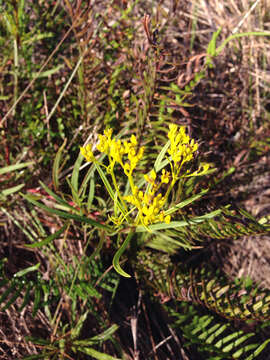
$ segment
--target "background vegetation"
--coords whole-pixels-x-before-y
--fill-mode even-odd
[[[0,156],[0,306],[0,358],[5,359],[214,359],[268,359],[270,346],[269,197],[270,117],[270,4],[266,1],[231,0],[149,1],[134,0],[86,1],[0,0],[0,146],[2,150]],[[181,201],[182,206],[173,218],[182,222],[183,226],[161,232],[148,233],[131,243],[121,260],[121,265],[133,276],[129,279],[123,278],[113,269],[112,260],[122,241],[107,233],[105,227],[114,207],[113,202],[106,194],[98,175],[91,167],[83,165],[78,148],[86,142],[97,143],[97,134],[111,126],[116,134],[124,138],[134,133],[147,150],[145,159],[139,171],[149,170],[166,141],[168,126],[171,122],[186,126],[189,134],[200,143],[197,161],[210,162],[214,170],[203,178],[192,178],[172,194],[171,204]]]

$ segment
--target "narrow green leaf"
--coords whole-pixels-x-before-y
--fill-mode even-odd
[[[77,294],[78,297],[84,300],[86,300],[88,296],[88,295],[84,293],[83,289],[79,286],[74,286],[74,288],[73,292]]]
[[[248,339],[249,338],[254,336],[254,334],[252,333],[249,333],[245,334],[240,337],[239,337],[235,340],[229,344],[225,347],[223,349],[224,352],[232,351],[238,346]]]
[[[81,202],[78,192],[76,191],[68,178],[66,178],[66,182],[67,182],[70,188],[71,189],[73,202],[80,208],[81,208]]]
[[[114,197],[114,192],[104,172],[98,163],[95,163],[95,166],[105,186],[109,194],[113,201]]]
[[[39,248],[48,244],[54,240],[59,238],[59,237],[66,229],[68,225],[66,223],[61,229],[54,233],[50,235],[45,239],[39,242],[36,242],[32,244],[25,244],[25,247],[32,248]]]
[[[21,194],[25,199],[34,205],[45,210],[46,211],[52,214],[54,214],[67,219],[72,219],[82,223],[86,223],[91,225],[94,227],[102,229],[108,231],[112,231],[112,229],[110,226],[99,223],[89,218],[82,216],[74,214],[72,214],[58,210],[50,208],[43,204],[37,201],[32,199],[29,195]]]
[[[94,176],[91,176],[90,178],[89,185],[89,189],[87,203],[87,207],[88,211],[91,209],[94,198],[95,192],[95,180]]]
[[[243,33],[240,33],[234,34],[225,39],[225,40],[216,50],[216,54],[214,55],[218,56],[222,51],[227,44],[232,40],[243,37],[252,36],[270,36],[270,32],[247,32]]]
[[[78,338],[83,325],[85,321],[86,320],[89,313],[89,310],[86,311],[86,312],[82,314],[76,324],[76,326],[71,329],[71,338],[74,339]],[[74,345],[74,342],[73,343]]]
[[[40,72],[33,72],[32,74],[32,78],[42,78],[46,77],[46,78],[58,72],[60,72],[58,71],[64,67],[64,64],[61,64],[53,68],[46,71]]]
[[[96,168],[107,190],[109,194],[113,201],[115,199],[115,195],[113,190],[105,174],[102,169],[99,165],[98,163],[95,163]],[[116,203],[117,206],[123,215],[125,215],[125,211],[121,203],[117,200]]]
[[[187,199],[177,204],[171,208],[166,211],[165,214],[166,215],[167,215],[171,214],[180,209],[194,202],[199,199],[209,191],[208,189],[204,189],[206,190],[202,190],[199,194],[194,195]]]
[[[247,345],[242,347],[238,350],[232,354],[233,359],[237,359],[244,354],[246,355],[247,353],[256,348],[258,348],[258,344],[249,344]],[[255,357],[251,358],[254,359],[254,358]]]
[[[0,169],[0,175],[2,175],[6,173],[12,172],[23,168],[26,167],[30,166],[31,165],[35,163],[32,161],[30,162],[17,164],[4,167]]]
[[[25,285],[23,281],[19,284],[18,290],[17,288],[16,291],[5,305],[2,309],[2,311],[4,311],[10,307],[8,306],[11,306],[21,294],[21,290],[23,289],[24,285]]]
[[[53,33],[47,32],[49,33],[35,34],[34,36],[32,32],[30,37],[25,37],[22,42],[24,45],[29,44],[33,44],[35,42],[42,40],[46,38],[50,38],[56,35]]]
[[[181,239],[178,235],[176,239],[172,237],[167,235],[167,233],[163,232],[154,233],[156,236],[147,241],[147,247],[148,247],[164,252],[171,254],[174,254],[180,247],[189,250],[193,249],[192,248],[192,244],[188,242],[187,238]]]
[[[4,293],[1,295],[0,300],[0,305],[4,302],[11,293],[16,290],[16,285],[13,281],[5,292],[4,290]]]
[[[59,187],[59,175],[60,163],[62,156],[63,151],[67,141],[67,138],[65,138],[63,143],[58,150],[53,163],[52,177],[53,179],[54,188],[56,191]]]
[[[193,335],[200,333],[203,331],[204,332],[206,331],[206,327],[212,322],[212,317],[210,317],[207,315],[206,315],[202,317],[199,322],[198,325],[191,333]],[[202,334],[201,335],[202,337]]]
[[[35,317],[39,308],[40,308],[41,304],[41,287],[37,284],[35,288],[35,292],[34,290],[35,295],[33,308],[33,312],[32,313],[33,317]]]
[[[163,160],[170,145],[170,141],[168,141],[163,147],[155,161],[154,166],[155,171],[157,172],[162,169],[161,164]]]
[[[148,230],[143,226],[141,225],[136,228],[136,232],[143,232],[148,231],[152,232],[160,230],[171,229],[176,229],[180,227],[190,226],[196,224],[203,222],[216,216],[221,214],[222,210],[219,209],[204,215],[196,217],[191,218],[186,221],[185,220],[179,221],[173,221],[168,224],[164,223],[160,223],[154,224],[148,226]]]
[[[25,337],[26,341],[27,341],[37,345],[46,346],[46,347],[51,345],[51,344],[50,340],[38,338],[31,336],[27,336]]]
[[[95,359],[100,360],[121,360],[121,359],[113,357],[104,353],[102,353],[92,348],[82,347],[78,347],[77,350],[91,356]]]
[[[102,333],[88,339],[80,340],[76,340],[72,343],[75,345],[82,346],[87,346],[102,342],[103,342],[110,339],[112,335],[116,332],[119,327],[118,325],[114,324],[111,326],[103,332]]]
[[[40,265],[40,263],[37,263],[36,265],[29,267],[18,272],[14,274],[14,278],[19,278],[31,272],[38,270],[38,269]]]
[[[208,45],[207,52],[207,54],[213,57],[216,55],[216,44],[217,38],[219,35],[222,29],[220,27],[218,30],[214,32],[212,37]]]
[[[89,298],[89,296],[92,297],[101,298],[101,294],[90,284],[84,283],[86,282],[82,282],[81,281],[80,286],[87,294]]]
[[[219,326],[219,328],[210,336],[206,339],[206,343],[208,344],[212,344],[215,338],[216,338],[221,334],[227,329],[229,325],[227,324],[221,325],[223,324],[218,324]]]
[[[7,196],[13,194],[18,191],[22,189],[25,185],[26,184],[19,184],[19,185],[6,189],[2,190],[0,194],[4,196]]]
[[[26,305],[28,305],[30,301],[30,293],[33,288],[33,284],[31,281],[27,283],[27,287],[24,297],[23,302],[19,309],[19,311],[22,311]]]
[[[65,205],[63,206],[70,208],[68,209],[74,210],[74,207],[57,195],[50,189],[41,181],[39,181],[39,182],[45,191],[56,200],[57,203],[60,204]]]
[[[221,31],[221,28],[218,29],[218,30],[214,32],[212,37],[208,45],[207,51],[207,55],[205,64],[210,68],[214,67],[213,66],[212,62],[212,58],[216,56],[216,52],[217,52],[216,48],[216,44],[217,38],[219,35]]]
[[[45,359],[52,359],[51,355],[52,356],[55,355],[57,351],[57,349],[54,350],[46,352],[42,352],[42,354],[32,355],[24,357],[23,356],[23,360],[28,360]]]
[[[93,337],[92,340],[102,341],[106,341],[107,340],[118,330],[119,326],[115,324],[114,324],[100,334]]]
[[[121,275],[128,278],[131,277],[131,276],[122,269],[119,262],[121,255],[123,254],[127,247],[133,235],[134,234],[130,232],[119,249],[117,251],[115,255],[114,254],[113,263],[114,269]]]

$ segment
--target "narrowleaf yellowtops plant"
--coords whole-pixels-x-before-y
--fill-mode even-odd
[[[187,177],[198,176],[206,174],[209,168],[209,164],[201,163],[195,172],[190,170],[195,154],[198,149],[198,144],[186,134],[186,130],[184,126],[179,127],[174,124],[170,124],[168,134],[168,142],[161,151],[151,171],[141,176],[141,181],[137,182],[138,176],[135,177],[137,165],[142,160],[145,149],[143,146],[138,147],[138,142],[135,135],[131,135],[130,140],[118,140],[112,136],[112,129],[106,129],[103,134],[98,135],[99,141],[96,147],[97,151],[105,155],[108,159],[108,166],[98,160],[98,156],[94,154],[93,147],[90,143],[80,148],[80,152],[88,162],[93,162],[96,167],[107,190],[114,202],[114,214],[109,219],[118,230],[124,222],[130,227],[130,232],[120,249],[117,252],[113,261],[115,269],[124,276],[130,276],[122,270],[119,264],[119,260],[120,256],[124,251],[134,233],[134,228],[142,227],[147,231],[151,232],[151,225],[159,223],[167,226],[171,224],[171,214],[177,210],[177,207],[168,208],[168,198],[177,181]],[[124,195],[119,188],[120,179],[117,179],[116,174],[119,167],[123,170],[123,174],[128,180],[130,192]],[[102,169],[105,168],[107,173],[110,177],[110,182]],[[176,226],[176,221],[173,227]]]
[[[132,226],[142,225],[146,227],[151,224],[161,222],[170,223],[171,219],[171,215],[165,215],[165,208],[168,197],[176,182],[183,177],[198,176],[205,174],[209,168],[209,164],[203,164],[196,171],[192,172],[188,169],[182,171],[184,164],[190,162],[198,148],[198,144],[186,134],[185,126],[178,127],[176,124],[171,124],[168,133],[168,137],[170,145],[167,151],[170,170],[162,169],[160,177],[153,168],[149,174],[144,174],[144,179],[147,184],[145,191],[139,189],[134,182],[134,177],[133,175],[137,165],[142,158],[144,153],[144,147],[138,147],[138,143],[136,138],[133,134],[128,141],[123,141],[112,138],[112,129],[105,130],[103,135],[99,134],[99,142],[97,146],[98,151],[107,155],[110,164],[106,168],[107,172],[111,177],[114,189],[120,202],[119,209],[122,213],[121,217],[111,217],[111,219],[117,226],[125,220]],[[120,192],[115,174],[115,169],[116,165],[120,165],[130,184],[131,194],[124,196]],[[94,162],[97,166],[98,160],[93,153],[91,143],[79,149],[88,162]],[[165,184],[166,190],[161,194]],[[130,205],[134,206],[130,209]]]

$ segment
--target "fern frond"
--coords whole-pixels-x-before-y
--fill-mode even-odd
[[[162,298],[163,301],[171,299],[175,299],[181,301],[189,301],[200,305],[207,308],[223,317],[233,320],[252,320],[263,321],[270,320],[270,291],[261,289],[249,282],[238,281],[234,282],[229,281],[227,277],[219,271],[211,268],[206,264],[196,267],[195,270],[182,264],[177,265],[173,265],[168,255],[164,254],[162,256],[145,252],[140,253],[140,263],[138,269],[143,279],[154,293]]]
[[[181,330],[186,340],[185,346],[190,347],[188,346],[196,345],[197,350],[208,359],[215,360],[235,359],[250,360],[255,358],[264,351],[265,355],[267,348],[269,352],[270,339],[261,339],[259,333],[260,332],[255,333],[249,329],[244,331],[242,330],[237,330],[231,323],[221,320],[210,314],[202,315],[198,308],[191,304],[181,302],[175,310],[171,307],[164,305],[165,308],[174,321],[174,327]],[[260,326],[258,325],[258,331],[260,330]]]

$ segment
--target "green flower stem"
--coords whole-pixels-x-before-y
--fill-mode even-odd
[[[116,191],[121,204],[123,208],[120,208],[120,210],[122,214],[127,220],[129,222],[130,222],[130,218],[128,214],[128,210],[125,202],[124,201],[118,186],[118,184],[113,170],[114,168],[115,161],[109,157],[110,164],[107,169],[107,170],[110,175],[112,179],[113,184]]]
[[[115,201],[115,199],[114,195],[113,190],[108,180],[103,171],[98,163],[99,162],[96,162],[94,163],[99,174],[101,178],[104,185],[113,201]],[[116,205],[119,209],[123,216],[125,216],[126,213],[125,208],[124,209],[122,203],[120,203],[117,199],[116,201]]]
[[[128,179],[130,186],[132,194],[134,193],[134,189],[135,187],[132,175],[128,175]],[[138,212],[136,217],[134,221],[135,226],[137,226],[139,222],[139,218],[140,219],[142,220],[141,215],[141,208],[142,207],[138,208]]]
[[[166,192],[165,196],[164,197],[166,201],[175,184],[178,179],[178,174],[180,173],[182,165],[181,164],[179,171],[178,170],[176,175],[175,167],[171,166],[172,168],[172,180]]]
[[[128,175],[128,180],[131,188],[132,194],[134,191],[134,189],[135,187],[132,175]]]

